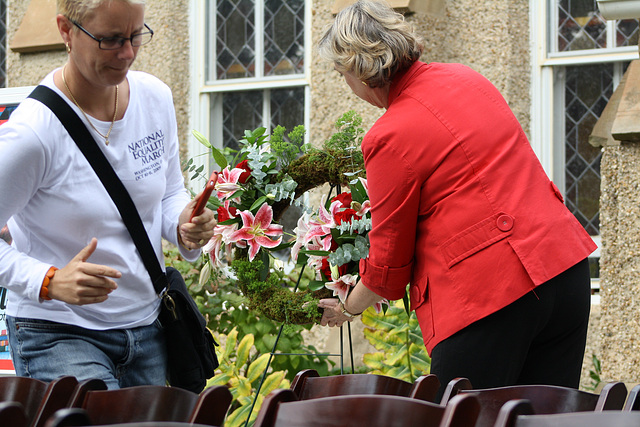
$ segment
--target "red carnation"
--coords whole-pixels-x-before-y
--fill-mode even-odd
[[[351,219],[357,216],[357,212],[354,210],[349,208],[338,212],[334,215],[334,219],[336,223],[336,224],[340,225],[344,222],[347,223],[351,221]]]
[[[248,160],[244,160],[242,161],[236,165],[236,168],[242,169],[246,172],[243,172],[240,176],[238,180],[239,183],[243,184],[247,182],[247,181],[251,176],[251,169],[248,165]]]
[[[351,206],[352,200],[352,196],[350,192],[344,192],[346,193],[342,193],[335,196],[331,199],[331,202],[338,201],[342,204],[342,206],[346,208],[350,208]]]
[[[223,206],[219,206],[217,210],[217,221],[219,222],[223,222],[227,220],[231,219],[237,216],[237,208],[230,206],[228,210]]]

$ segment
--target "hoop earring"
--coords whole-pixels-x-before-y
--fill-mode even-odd
[[[71,51],[71,49],[69,43],[67,43],[69,42],[65,43],[67,53],[69,54]]]
[[[365,81],[361,81],[362,84],[366,86],[368,86],[368,85]]]

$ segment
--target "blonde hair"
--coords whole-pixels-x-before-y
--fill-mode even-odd
[[[339,71],[349,71],[354,73],[356,77],[372,87],[382,87],[389,83],[397,72],[405,69],[418,60],[423,51],[422,40],[405,20],[403,15],[397,13],[383,2],[360,0],[339,12],[334,21],[325,32],[318,44],[319,55],[329,61],[333,62]]]
[[[131,4],[145,4],[145,0],[57,0],[57,13],[58,13],[63,15],[72,21],[82,24],[85,18],[91,14],[91,12],[98,8],[104,3],[109,3],[113,1],[122,1]]]

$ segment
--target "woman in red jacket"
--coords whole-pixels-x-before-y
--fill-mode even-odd
[[[387,110],[365,136],[362,144],[372,210],[369,257],[360,263],[361,279],[342,306],[337,299],[322,300],[324,325],[339,326],[383,297],[394,301],[403,297],[408,283],[412,309],[416,310],[426,347],[432,358],[431,370],[443,384],[456,377],[467,377],[475,388],[534,383],[578,387],[583,357],[590,306],[590,283],[587,257],[597,246],[564,204],[560,192],[548,178],[530,146],[526,136],[500,92],[485,78],[464,65],[419,62],[423,46],[401,15],[379,2],[359,1],[341,12],[319,42],[320,55],[333,63],[357,97]]]

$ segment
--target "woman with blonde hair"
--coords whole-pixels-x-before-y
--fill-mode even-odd
[[[160,301],[139,254],[113,202],[94,171],[53,112],[39,101],[26,98],[0,130],[0,224],[7,222],[13,241],[11,246],[0,240],[0,285],[8,290],[7,322],[10,347],[16,374],[49,381],[63,375],[74,375],[77,379],[102,378],[110,389],[145,384],[166,385],[166,344],[158,318]],[[118,175],[136,205],[159,261],[163,265],[162,237],[177,245],[185,259],[194,260],[201,254],[199,249],[211,236],[215,222],[213,213],[208,210],[188,222],[195,203],[189,199],[180,167],[177,128],[171,92],[167,85],[149,74],[129,70],[141,46],[150,42],[154,33],[144,20],[145,5],[143,0],[58,0],[57,24],[68,54],[67,64],[49,73],[40,83],[56,92],[75,110]]]
[[[361,0],[341,11],[318,43],[321,56],[331,62],[359,98],[386,110],[364,137],[362,144],[372,209],[369,256],[360,263],[361,278],[342,306],[337,299],[320,300],[324,310],[322,325],[337,326],[353,318],[382,297],[392,300],[402,299],[408,283],[412,310],[416,311],[427,350],[432,358],[431,372],[437,375],[443,385],[455,377],[467,377],[475,388],[522,384],[552,384],[571,387],[579,386],[590,306],[590,283],[587,257],[597,246],[564,204],[560,192],[547,177],[516,118],[496,88],[480,74],[461,64],[421,63],[422,42],[403,18],[384,3]]]

